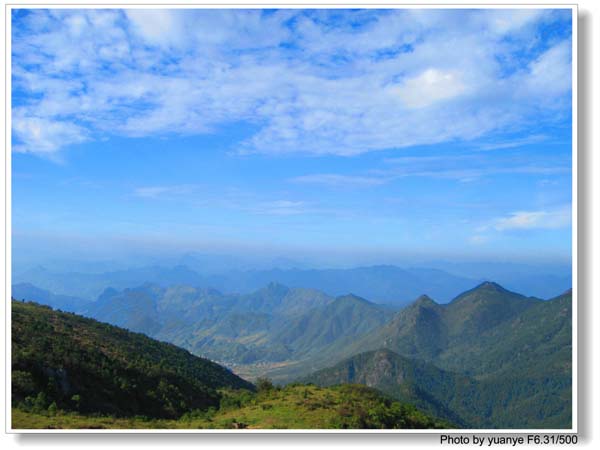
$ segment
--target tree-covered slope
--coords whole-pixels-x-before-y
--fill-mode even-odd
[[[384,326],[365,336],[344,350],[346,357],[369,350],[387,348],[401,355],[432,362],[442,368],[474,375],[487,373],[500,367],[492,367],[494,361],[486,356],[494,351],[493,347],[501,345],[508,339],[516,342],[524,331],[522,317],[530,309],[543,312],[545,301],[529,298],[509,291],[494,283],[486,282],[462,294],[446,305],[438,304],[428,297],[422,296],[413,303],[399,312]],[[530,316],[530,326],[539,327],[542,332],[546,324],[542,316],[534,312]],[[496,365],[500,365],[499,359]]]
[[[439,305],[424,296],[400,312],[387,324],[341,351],[350,357],[339,364],[317,372],[307,379],[329,384],[359,382],[378,388],[398,398],[406,399],[407,386],[418,386],[412,392],[425,397],[410,400],[444,417],[453,417],[456,422],[463,422],[475,427],[526,428],[570,428],[572,412],[572,312],[570,291],[548,301],[527,298],[508,291],[493,283],[485,283],[460,296],[448,305]],[[455,389],[446,375],[453,372],[470,381],[469,389]],[[431,375],[413,376],[414,384],[406,374],[423,371],[423,367],[436,367],[427,373]],[[430,409],[432,399],[444,408]],[[417,388],[423,380],[428,380],[426,389]],[[318,361],[322,368],[325,357]],[[368,351],[382,348],[388,350]],[[453,412],[458,418],[447,414]]]
[[[385,349],[356,355],[328,368],[317,371],[301,380],[323,386],[333,386],[348,383],[360,383],[377,389],[399,400],[413,404],[424,411],[439,417],[445,418],[465,428],[571,428],[570,381],[550,370],[541,378],[539,374],[513,373],[482,380],[478,380],[458,373],[442,370],[429,363],[403,357]]]
[[[192,355],[186,350],[110,325],[68,313],[59,312],[37,304],[12,301],[12,396],[14,405],[30,406],[35,404],[88,413],[97,412],[120,416],[143,415],[151,417],[175,418],[186,412],[218,405],[220,396],[216,389],[227,387],[253,389],[252,385],[215,363]]]
[[[347,295],[334,299],[314,289],[291,288],[275,283],[270,283],[251,294],[237,295],[226,295],[214,290],[180,286],[165,288],[150,284],[120,291],[108,289],[84,312],[88,316],[182,346],[196,354],[220,361],[228,365],[268,363],[305,358],[312,354],[318,354],[322,348],[336,344],[342,346],[375,329],[387,321],[389,317],[389,310],[353,295]]]
[[[459,374],[442,370],[429,363],[400,356],[386,349],[382,349],[356,355],[328,368],[322,369],[302,379],[302,382],[314,383],[320,386],[331,386],[349,383],[358,383],[375,388],[397,399],[414,404],[424,410],[439,417],[443,417],[463,427],[467,426],[473,422],[476,413],[463,406],[464,399],[472,398],[476,387],[475,381]]]
[[[286,322],[273,337],[273,341],[278,342],[290,348],[295,357],[303,356],[320,352],[324,348],[333,344],[342,345],[379,327],[388,320],[388,315],[385,309],[362,298],[352,295],[345,295],[337,298],[332,302],[323,306],[312,309]]]
[[[521,373],[528,375],[554,373],[570,378],[572,366],[572,296],[570,290],[562,295],[546,301],[535,301],[518,313],[511,316],[507,319],[481,330],[476,336],[455,338],[453,342],[438,359],[438,365],[454,370],[459,370],[470,373],[480,378],[486,378]]]

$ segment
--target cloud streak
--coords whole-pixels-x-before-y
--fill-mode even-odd
[[[197,186],[189,185],[171,185],[169,186],[147,186],[134,189],[133,195],[137,197],[148,199],[171,198],[185,196],[187,196],[194,193],[198,188]]]
[[[521,211],[511,213],[506,217],[497,219],[494,224],[494,228],[499,231],[520,230],[547,229],[554,229],[565,228],[571,225],[571,207],[564,207],[559,209],[551,210]]]
[[[382,178],[363,176],[355,176],[335,174],[311,174],[292,178],[288,181],[295,183],[323,185],[328,186],[345,188],[346,187],[365,187],[381,185],[387,182],[388,180]]]
[[[388,158],[384,160],[390,167],[381,169],[372,169],[358,175],[351,175],[328,173],[307,174],[289,179],[292,183],[311,184],[340,188],[358,188],[378,186],[406,178],[426,178],[452,180],[464,182],[478,180],[500,175],[519,175],[528,176],[551,175],[563,175],[571,173],[571,167],[567,162],[557,161],[550,162],[536,161],[531,163],[497,160],[492,164],[487,160],[482,160],[476,155],[456,155],[454,156],[433,156]]]

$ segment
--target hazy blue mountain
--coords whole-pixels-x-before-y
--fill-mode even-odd
[[[571,287],[570,273],[563,268],[544,268],[505,264],[484,264],[471,274],[465,271],[472,266],[446,264],[450,270],[435,268],[404,268],[388,265],[361,267],[346,269],[307,269],[290,267],[294,261],[279,261],[286,268],[242,270],[247,264],[209,264],[214,256],[190,254],[178,259],[171,264],[168,260],[156,265],[109,271],[92,271],[82,270],[91,264],[83,265],[80,271],[61,271],[59,266],[50,270],[39,265],[24,272],[14,274],[12,283],[28,283],[56,294],[95,300],[106,288],[111,287],[121,290],[146,283],[152,283],[164,287],[182,285],[215,289],[226,294],[250,294],[271,283],[281,284],[293,288],[308,288],[317,290],[334,297],[351,293],[368,299],[373,302],[392,305],[397,308],[404,306],[420,295],[424,294],[436,299],[439,303],[446,303],[461,293],[480,283],[484,279],[494,279],[512,290],[541,298],[549,298]],[[485,273],[493,273],[499,276],[479,277]],[[227,261],[234,262],[235,258],[222,256]]]
[[[483,261],[471,262],[456,262],[435,261],[427,262],[425,266],[439,269],[456,276],[465,277],[482,280],[493,280],[510,290],[539,298],[548,299],[554,297],[559,292],[563,292],[572,287],[572,268],[570,264],[533,264],[502,262],[487,262]]]
[[[569,275],[561,276],[549,274],[531,275],[514,275],[505,279],[501,278],[497,280],[507,288],[517,292],[525,292],[529,295],[545,299],[549,299],[555,296],[557,292],[562,292],[572,288],[572,277],[569,272]]]
[[[223,274],[234,271],[265,270],[271,270],[276,268],[281,269],[306,268],[306,263],[287,257],[273,257],[267,256],[261,257],[254,254],[250,256],[221,254],[202,253],[198,252],[189,252],[174,260],[172,265],[183,265],[197,272],[206,276]]]
[[[166,267],[154,266],[98,273],[70,272],[56,272],[40,266],[13,277],[13,283],[26,282],[60,295],[76,296],[90,300],[94,300],[108,287],[119,289],[129,288],[146,283],[153,283],[165,287],[170,285],[181,284],[196,286],[204,285],[204,280],[200,275],[184,266]]]
[[[161,329],[161,316],[157,310],[157,300],[161,292],[160,288],[150,285],[146,285],[139,288],[129,289],[119,292],[113,289],[106,289],[100,296],[96,302],[91,303],[85,313],[88,316],[100,321],[109,323],[132,331],[144,333],[149,336],[153,336]]]
[[[225,290],[235,290],[241,292],[254,290],[270,282],[276,282],[292,287],[311,287],[332,296],[344,295],[350,293],[367,298],[374,302],[402,305],[419,295],[425,293],[447,301],[476,284],[475,280],[453,276],[439,270],[417,269],[403,269],[393,266],[372,266],[349,269],[322,269],[302,270],[298,269],[258,271],[240,271],[212,277],[207,281],[210,285]]]
[[[64,295],[57,295],[47,290],[41,289],[29,283],[18,283],[12,285],[12,297],[16,299],[36,299],[39,303],[47,305],[60,310],[72,312],[79,312],[84,311],[88,307],[90,303],[88,300],[76,297]]]
[[[165,287],[172,285],[187,285],[197,287],[213,288],[222,292],[247,294],[255,291],[271,283],[275,283],[297,288],[312,288],[333,296],[345,295],[350,292],[375,302],[402,305],[424,292],[444,301],[477,284],[475,280],[453,276],[439,270],[427,269],[412,269],[406,270],[391,266],[376,266],[351,269],[334,269],[312,270],[293,269],[253,270],[234,270],[216,274],[211,271],[207,274],[203,275],[181,264],[171,267],[154,266],[98,273],[68,272],[56,272],[40,266],[15,276],[14,282],[26,282],[58,294],[76,296],[92,300],[96,298],[108,287],[123,289],[149,282]]]

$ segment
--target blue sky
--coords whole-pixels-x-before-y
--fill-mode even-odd
[[[568,261],[571,255],[571,10],[494,10],[13,10],[12,27],[12,206],[13,257],[20,258],[70,254],[107,256],[140,250],[171,251],[261,252],[291,256],[310,253],[360,259],[361,255],[388,257]]]

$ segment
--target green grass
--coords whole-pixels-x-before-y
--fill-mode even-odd
[[[452,428],[452,424],[424,414],[412,406],[394,401],[382,396],[378,391],[363,386],[349,385],[322,388],[311,385],[291,385],[281,389],[274,388],[254,394],[248,391],[224,391],[220,408],[183,414],[178,420],[146,418],[142,417],[120,418],[105,416],[83,415],[59,411],[53,414],[45,412],[31,413],[15,407],[12,411],[12,429],[233,429],[237,428],[258,429],[329,429],[352,428]]]

